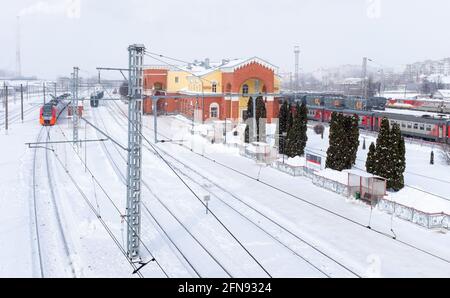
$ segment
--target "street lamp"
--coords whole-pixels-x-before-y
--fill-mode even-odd
[[[384,70],[384,66],[374,61],[373,59],[369,58],[368,57],[368,61],[372,62],[372,63],[377,65],[380,68],[379,73],[380,71],[381,81],[380,92],[382,91],[384,96],[385,82],[385,77]]]

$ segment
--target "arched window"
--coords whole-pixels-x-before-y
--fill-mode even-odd
[[[212,91],[213,93],[217,93],[217,83],[213,83],[212,86]]]
[[[244,94],[248,94],[249,92],[249,87],[246,83],[245,85],[243,85],[242,93]]]
[[[214,103],[210,105],[210,118],[219,118],[219,105],[216,103]]]

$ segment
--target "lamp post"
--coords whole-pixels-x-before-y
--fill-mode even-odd
[[[385,78],[384,69],[383,65],[380,64],[376,62],[373,59],[369,58],[368,58],[366,59],[374,64],[375,64],[380,68],[379,72],[380,72],[381,79],[380,94],[382,91],[384,96],[385,82]]]

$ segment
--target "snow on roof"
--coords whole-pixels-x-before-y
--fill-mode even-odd
[[[345,172],[351,175],[353,175],[365,178],[376,178],[383,179],[385,178],[368,173],[365,171],[357,169],[352,169],[350,170],[346,170],[342,171]]]
[[[402,91],[398,90],[400,91],[386,91],[383,93],[383,97],[390,99],[413,99],[416,97],[420,96],[420,93],[419,93],[415,91],[414,92],[410,91],[404,92],[406,91]]]
[[[442,213],[450,214],[450,201],[444,200],[440,198],[430,194],[425,193],[419,190],[407,187],[396,193],[389,193],[387,199],[401,204],[406,206],[411,207],[424,212],[433,213]]]
[[[174,71],[184,71],[192,74],[195,76],[203,76],[218,70],[221,70],[225,72],[232,72],[239,68],[247,65],[253,63],[257,63],[262,65],[274,71],[274,73],[278,73],[278,67],[270,63],[263,59],[256,57],[249,58],[228,60],[225,59],[220,62],[211,62],[205,63],[205,61],[196,61],[187,65],[176,66],[172,66],[150,65],[145,67],[152,69],[166,69]]]
[[[335,181],[344,185],[347,185],[348,183],[348,173],[346,172],[341,172],[330,169],[326,169],[321,171],[316,172],[316,175],[327,179],[333,181]]]
[[[289,158],[284,162],[287,164],[294,167],[304,167],[306,164],[306,159],[304,157],[300,157],[298,156],[294,158]]]
[[[445,119],[445,118],[449,117],[448,116],[437,113],[430,112],[426,112],[414,110],[402,109],[395,109],[387,108],[383,111],[379,111],[383,113],[396,114],[405,115],[409,115],[417,117],[422,117],[426,115],[430,116],[433,118],[440,119],[441,117]]]

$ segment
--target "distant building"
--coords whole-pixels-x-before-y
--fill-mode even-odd
[[[170,114],[177,113],[192,117],[196,111],[201,113],[200,118],[204,120],[210,119],[217,120],[231,119],[237,121],[242,121],[246,113],[249,97],[244,95],[240,96],[236,94],[280,94],[280,80],[277,67],[262,59],[254,57],[247,59],[223,60],[217,63],[211,62],[208,58],[204,61],[195,61],[189,65],[175,66],[147,66],[144,71],[144,93],[148,96],[158,93],[178,98],[161,99],[158,103],[158,111]],[[278,99],[273,96],[264,96],[267,112],[268,121],[278,117],[279,106]],[[144,113],[152,113],[151,100],[144,100]],[[191,96],[183,98],[184,94]]]

